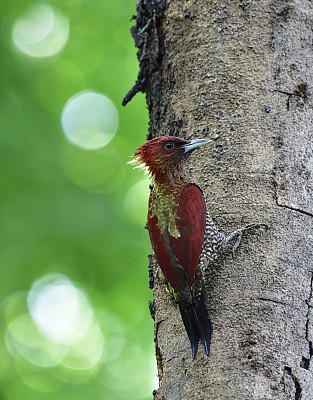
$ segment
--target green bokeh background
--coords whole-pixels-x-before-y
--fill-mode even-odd
[[[146,138],[148,119],[144,96],[140,93],[124,108],[120,105],[124,95],[134,83],[138,70],[136,51],[130,34],[131,16],[136,13],[136,0],[55,0],[50,3],[70,19],[70,36],[63,50],[51,57],[33,58],[18,51],[12,43],[12,26],[33,1],[26,0],[1,0],[0,5],[1,30],[0,77],[0,178],[1,188],[0,205],[0,400],[93,399],[150,399],[156,385],[153,340],[153,326],[146,302],[153,297],[148,287],[147,255],[150,251],[148,236],[144,229],[148,186],[143,175],[126,164],[136,147]],[[68,277],[87,298],[103,337],[104,354],[92,368],[72,369],[61,364],[47,368],[32,363],[17,351],[9,351],[7,331],[11,323],[28,312],[26,300],[33,283],[45,275],[58,273]],[[84,90],[94,90],[109,97],[117,107],[119,114],[119,129],[111,142],[99,150],[86,150],[77,147],[67,141],[61,127],[60,119],[63,107],[70,97]]]

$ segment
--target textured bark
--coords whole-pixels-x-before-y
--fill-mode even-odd
[[[154,270],[155,336],[160,385],[154,396],[157,400],[194,399],[284,399],[313,400],[313,394],[313,343],[312,285],[313,255],[313,118],[312,99],[313,67],[313,5],[312,1],[244,0],[169,0],[165,3],[157,0],[139,0],[136,24],[132,31],[139,49],[140,69],[136,85],[125,99],[125,103],[139,90],[146,92],[150,118],[150,137],[168,134],[186,138],[215,138],[214,142],[195,153],[189,161],[189,171],[204,190],[210,212],[217,226],[227,234],[236,228],[252,222],[267,222],[270,230],[246,234],[233,260],[229,252],[207,271],[206,284],[209,295],[208,306],[214,327],[211,354],[207,358],[200,344],[198,356],[193,362],[188,338],[179,315],[159,273]]]

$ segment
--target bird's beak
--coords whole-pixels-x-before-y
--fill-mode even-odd
[[[181,147],[185,149],[185,153],[195,149],[211,141],[212,140],[206,139],[199,139],[195,140],[192,140]]]

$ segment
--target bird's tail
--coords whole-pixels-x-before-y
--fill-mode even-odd
[[[201,340],[204,347],[205,352],[209,357],[212,330],[212,326],[206,303],[204,297],[203,292],[199,298],[194,299],[193,303],[188,307],[184,307],[180,306],[180,310],[183,322],[189,338],[191,344],[192,352],[192,356],[194,360],[197,353],[199,341]]]

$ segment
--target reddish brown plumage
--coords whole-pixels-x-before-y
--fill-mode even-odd
[[[204,198],[201,190],[197,185],[191,184],[186,184],[180,188],[178,192],[174,194],[175,202],[177,205],[177,211],[176,225],[181,235],[179,238],[172,238],[176,257],[187,274],[188,282],[190,288],[194,280],[199,259],[202,249],[204,238],[206,215],[206,207]],[[166,247],[166,243],[164,237],[164,232],[161,233],[157,223],[157,217],[148,215],[148,228],[151,242],[158,262],[168,282],[176,289],[181,289],[182,283],[171,268],[169,264],[169,258]]]
[[[192,285],[195,275],[203,244],[205,227],[206,207],[204,198],[201,189],[196,185],[192,184],[184,172],[184,162],[189,153],[185,151],[184,145],[189,143],[181,138],[167,136],[163,136],[149,141],[140,146],[135,154],[135,160],[145,164],[154,179],[155,185],[159,188],[159,193],[152,192],[149,201],[148,228],[152,245],[161,268],[165,276],[171,285],[176,289],[180,289],[183,284],[180,280],[182,279],[171,266],[169,261],[168,246],[166,239],[167,232],[161,231],[158,216],[151,213],[152,203],[160,201],[160,196],[169,194],[173,194],[173,203],[172,210],[167,210],[169,214],[172,213],[175,218],[176,226],[181,236],[177,238],[172,234],[172,239],[175,255],[185,271],[187,275],[189,288]],[[172,144],[172,148],[168,148],[168,143]]]

